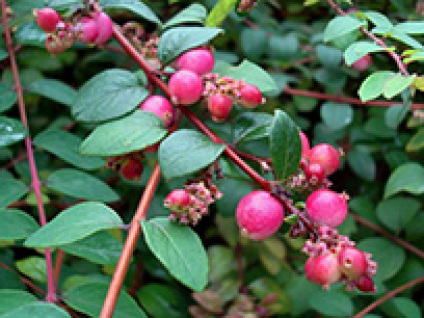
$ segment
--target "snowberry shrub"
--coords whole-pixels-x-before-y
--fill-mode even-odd
[[[339,194],[333,191],[326,189],[321,189],[316,191],[309,195],[306,201],[306,210],[311,220],[320,224],[324,224],[332,227],[336,227],[343,223],[347,215],[348,210],[346,198],[343,194]]]
[[[311,148],[308,154],[308,159],[310,163],[314,163],[319,164],[323,167],[325,172],[327,176],[333,174],[339,168],[340,164],[340,154],[332,145],[328,144],[318,144]]]
[[[305,264],[305,273],[307,278],[312,282],[322,286],[327,290],[331,284],[338,281],[341,276],[341,274],[336,254],[329,252],[317,256],[313,256],[308,259]]]
[[[260,91],[256,86],[248,83],[246,83],[240,88],[239,93],[240,94],[239,101],[240,105],[248,109],[255,108],[264,103],[264,99],[261,92]]]
[[[203,92],[203,83],[201,78],[195,73],[189,70],[180,70],[172,75],[168,83],[168,87],[170,92],[177,103],[184,105],[191,105],[199,100]]]
[[[219,122],[225,121],[229,115],[231,111],[233,102],[231,98],[229,96],[222,94],[214,94],[208,98],[208,109],[211,116],[214,121]]]
[[[372,63],[372,59],[371,55],[367,54],[361,58],[351,65],[352,68],[360,72],[362,72],[366,70],[370,67]]]
[[[94,43],[94,42],[99,35],[100,30],[98,24],[95,19],[87,17],[83,17],[80,21],[79,27],[81,30],[78,38],[81,42],[88,43]]]
[[[172,124],[174,117],[175,112],[174,108],[171,104],[165,97],[158,95],[152,95],[145,100],[140,106],[139,108],[146,111],[153,113],[159,117],[163,122],[166,127],[168,127]]]
[[[49,8],[45,8],[38,10],[34,10],[34,12],[38,26],[44,31],[50,33],[50,32],[54,32],[58,23],[61,19],[59,14],[58,13],[58,12],[53,9]]]
[[[189,70],[201,76],[212,71],[214,66],[215,61],[212,53],[210,50],[203,48],[197,48],[188,51],[179,56],[174,63],[176,68],[180,70]]]

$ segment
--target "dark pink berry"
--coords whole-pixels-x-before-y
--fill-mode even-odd
[[[138,160],[134,158],[130,158],[124,162],[121,167],[120,170],[121,173],[124,178],[131,181],[139,180],[141,177],[143,171],[143,167],[142,163]]]
[[[370,277],[364,275],[360,277],[355,281],[355,285],[360,291],[365,292],[370,292],[372,293],[376,291],[376,288],[373,281]]]
[[[211,96],[210,96],[208,100],[208,109],[211,115],[213,120],[217,122],[221,122],[225,120],[229,115],[231,111],[233,102],[231,98],[227,95],[219,94],[215,94]]]
[[[341,273],[338,265],[337,256],[332,253],[328,252],[317,256],[312,256],[306,261],[305,266],[305,273],[308,280],[316,284],[321,285],[325,288],[329,288],[329,285],[337,281],[341,278]]]
[[[267,192],[262,190],[255,190],[250,193],[241,199],[237,206],[236,213],[237,222],[241,230],[242,234],[253,240],[261,240],[269,237],[275,233],[280,227],[284,219],[284,209],[281,203]]]
[[[331,227],[336,227],[343,223],[347,215],[348,209],[346,198],[342,195],[330,190],[326,189],[320,189],[315,191],[307,198],[306,203],[306,210],[311,220],[320,224],[327,225]]]
[[[205,74],[211,72],[214,66],[215,61],[212,53],[210,50],[202,48],[197,48],[188,51],[184,53],[176,59],[175,64],[176,68],[182,70],[189,70],[199,75],[200,76]]]
[[[113,32],[113,24],[109,16],[105,13],[101,11],[102,12],[96,12],[93,18],[97,24],[99,32],[97,37],[95,38],[94,43],[94,44],[98,45],[102,45],[106,43],[111,37]]]
[[[167,196],[165,200],[165,206],[171,209],[180,209],[184,207],[189,207],[189,206],[191,202],[190,194],[186,191],[182,189],[178,189],[171,191]]]
[[[180,70],[173,74],[170,79],[168,85],[169,91],[179,104],[185,105],[189,105],[194,103],[198,101],[202,95],[203,89],[203,83],[201,78],[195,73],[191,71],[187,70]]]
[[[264,99],[261,92],[260,91],[256,86],[248,83],[247,83],[243,85],[239,91],[240,95],[240,105],[246,108],[255,108],[264,103]]]
[[[366,274],[367,268],[367,260],[365,254],[361,251],[354,247],[346,246],[339,252],[338,259],[339,265],[341,270],[347,277],[351,279],[355,279]]]
[[[361,58],[351,65],[352,68],[358,71],[362,72],[366,70],[371,66],[372,62],[372,57],[368,54],[367,54]]]
[[[34,12],[38,26],[44,31],[50,33],[55,31],[58,23],[61,19],[61,18],[58,12],[53,9],[49,8],[43,8],[38,10],[34,10]]]
[[[79,24],[81,31],[79,35],[79,40],[84,43],[93,43],[95,40],[99,35],[99,27],[97,23],[94,19],[86,17],[84,17],[80,19],[80,24]]]
[[[154,95],[149,97],[140,105],[140,109],[153,113],[159,117],[163,122],[166,127],[168,127],[172,124],[174,117],[175,111],[173,107],[169,101],[164,97],[160,95]]]
[[[309,152],[308,157],[310,163],[316,163],[321,165],[324,169],[326,176],[330,175],[338,169],[340,165],[340,155],[338,151],[334,147],[329,144],[322,143],[315,146],[311,148]]]
[[[308,137],[301,131],[299,131],[299,135],[301,140],[301,157],[303,158],[307,158],[309,150],[310,150],[310,145]]]
[[[323,168],[320,164],[314,163],[309,163],[311,164],[306,164],[304,168],[304,173],[306,178],[308,182],[316,184],[320,183],[324,180],[325,176],[325,172]]]

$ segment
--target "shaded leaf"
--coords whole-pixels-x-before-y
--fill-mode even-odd
[[[77,94],[77,93],[73,88],[62,82],[54,79],[46,79],[42,78],[35,81],[28,86],[28,91],[35,93],[63,104],[69,106],[71,106]]]
[[[206,18],[207,13],[206,8],[202,5],[197,3],[193,3],[188,7],[181,11],[169,20],[163,25],[163,29],[169,28],[179,24],[188,23],[196,23],[203,24]]]
[[[0,147],[8,146],[22,140],[26,137],[26,130],[22,123],[15,119],[7,117],[0,116]]]
[[[26,185],[21,182],[14,179],[3,179],[0,183],[0,208],[8,205],[19,199],[28,192],[28,189]]]
[[[143,18],[151,22],[155,23],[159,25],[161,24],[161,22],[154,12],[145,4],[143,2],[136,0],[100,0],[101,7],[104,8],[125,9],[130,11]]]
[[[384,195],[384,199],[392,195],[403,191],[417,195],[424,193],[424,169],[420,164],[410,162],[402,165],[395,170],[391,175],[389,179],[386,184]]]
[[[11,240],[24,239],[31,234],[37,230],[39,226],[35,220],[31,216],[24,212],[20,210],[14,209],[0,209],[0,240]]]

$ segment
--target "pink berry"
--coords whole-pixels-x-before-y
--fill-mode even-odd
[[[190,194],[186,191],[182,189],[177,189],[172,191],[167,195],[167,196],[165,200],[165,206],[174,209],[178,208],[179,209],[182,207],[187,207],[190,205],[191,201]]]
[[[264,103],[264,99],[262,96],[262,94],[258,88],[254,85],[247,83],[242,86],[242,87],[239,92],[240,94],[240,105],[246,108],[255,108],[260,105]]]
[[[191,71],[187,70],[180,70],[173,74],[170,79],[168,85],[169,90],[178,103],[185,105],[189,105],[194,103],[198,101],[202,95],[203,89],[203,83],[201,78],[195,73]]]
[[[362,72],[366,70],[371,66],[372,62],[372,57],[368,54],[367,54],[361,58],[351,65],[352,68],[358,71]]]
[[[332,253],[328,252],[317,256],[312,256],[306,261],[305,266],[305,272],[307,279],[316,284],[321,285],[325,288],[328,288],[331,283],[338,281],[341,277],[341,273],[338,265],[337,256]]]
[[[306,203],[306,210],[311,220],[320,224],[327,225],[331,227],[336,227],[343,223],[347,215],[348,209],[347,203],[345,197],[333,191],[326,189],[320,189],[315,191],[307,198]]]
[[[310,163],[312,164],[307,164],[304,168],[304,173],[306,178],[308,182],[317,184],[322,182],[324,180],[325,176],[325,172],[323,168],[320,164],[314,163]]]
[[[236,211],[237,222],[243,234],[253,240],[260,240],[268,238],[278,230],[284,219],[284,209],[281,203],[267,192],[262,190],[254,190],[239,201]]]
[[[363,275],[356,280],[355,285],[360,291],[365,292],[375,292],[376,290],[376,288],[373,281],[370,277]]]
[[[175,64],[176,68],[179,69],[189,70],[199,75],[200,76],[205,74],[211,72],[214,66],[215,61],[212,53],[210,50],[202,48],[197,48],[188,51],[184,53],[176,59]]]
[[[143,167],[142,163],[138,160],[134,158],[129,158],[128,160],[124,162],[120,169],[120,171],[122,175],[125,179],[133,181],[138,180],[140,179],[143,171]]]
[[[227,95],[219,94],[215,94],[211,96],[210,96],[208,100],[208,109],[211,115],[213,120],[217,122],[221,122],[225,120],[229,115],[231,111],[233,103],[231,98]]]
[[[308,137],[301,131],[299,131],[299,135],[301,140],[301,148],[302,146],[301,153],[301,157],[303,158],[307,158],[308,153],[310,149],[310,145]]]
[[[365,254],[361,251],[355,247],[345,246],[340,252],[338,256],[338,260],[341,271],[350,279],[355,279],[366,274],[367,268],[367,260]]]
[[[34,10],[34,14],[36,15],[36,20],[39,27],[44,31],[50,33],[55,31],[58,23],[61,19],[61,18],[58,12],[53,9],[49,8],[43,8],[38,10]]]
[[[97,24],[99,32],[97,37],[95,38],[94,43],[94,44],[98,45],[102,45],[106,43],[111,37],[113,33],[113,24],[110,18],[106,13],[102,12],[97,12],[93,17],[95,21]]]
[[[324,144],[319,144],[311,148],[309,152],[308,157],[310,163],[318,163],[323,167],[325,172],[327,176],[332,174],[339,168],[340,164],[340,155],[338,151],[334,147],[329,144],[322,143]]]
[[[99,27],[97,23],[94,19],[86,17],[84,17],[80,19],[80,24],[81,32],[79,35],[79,40],[84,43],[93,43],[95,40],[99,35]]]
[[[140,105],[140,109],[150,112],[158,116],[163,122],[166,127],[169,127],[172,123],[174,118],[175,112],[174,108],[171,104],[165,97],[158,95],[154,95],[149,97]]]

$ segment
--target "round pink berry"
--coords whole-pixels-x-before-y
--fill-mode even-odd
[[[367,268],[367,260],[365,254],[361,251],[354,247],[346,246],[339,252],[338,259],[339,265],[341,270],[347,277],[351,279],[355,279],[366,274]]]
[[[321,285],[325,288],[328,288],[331,283],[338,281],[341,277],[341,273],[339,269],[337,258],[335,254],[328,252],[317,256],[312,256],[306,261],[305,266],[305,273],[308,280],[316,284]]]
[[[309,152],[308,157],[310,163],[315,163],[319,164],[323,167],[325,172],[327,176],[332,174],[339,168],[340,164],[340,155],[338,151],[334,147],[329,144],[322,143],[324,144],[319,144],[311,148]]]
[[[159,117],[163,122],[166,127],[169,127],[172,123],[174,118],[175,112],[174,108],[171,104],[165,97],[158,95],[153,95],[144,100],[140,106],[140,109],[153,113]]]
[[[229,115],[231,111],[233,103],[231,98],[227,95],[219,94],[215,94],[211,96],[210,96],[208,100],[208,109],[211,115],[213,120],[217,122],[221,122],[225,120]]]
[[[165,206],[171,208],[171,209],[176,208],[187,207],[190,205],[191,201],[190,194],[186,191],[182,189],[175,189],[170,192],[165,199]]]
[[[203,89],[203,83],[201,78],[195,73],[191,71],[187,70],[180,70],[173,74],[170,79],[168,85],[169,90],[178,103],[185,105],[189,105],[194,103],[198,101],[202,95]]]
[[[320,224],[327,225],[331,227],[336,227],[343,223],[347,215],[348,209],[347,202],[344,196],[337,193],[333,191],[326,189],[320,189],[315,191],[307,198],[306,203],[306,210],[311,220]]]
[[[105,13],[101,11],[102,12],[96,12],[93,18],[97,24],[99,32],[98,31],[98,36],[94,39],[94,44],[98,45],[102,45],[106,43],[111,37],[113,33],[113,25],[112,21],[109,16]]]
[[[255,108],[264,103],[264,99],[262,96],[262,94],[258,88],[254,85],[247,83],[243,85],[239,91],[240,95],[240,105],[246,108]]]
[[[325,172],[323,168],[320,164],[314,163],[309,163],[311,164],[306,164],[304,168],[304,173],[306,178],[308,182],[313,183],[320,183],[324,180],[325,176]]]
[[[268,238],[276,232],[280,227],[284,219],[284,209],[281,203],[268,192],[261,190],[255,190],[250,193],[241,199],[237,206],[236,213],[237,223],[241,230],[242,234],[253,240],[260,240]]]
[[[123,177],[127,180],[133,181],[138,180],[140,179],[143,171],[143,167],[142,163],[138,160],[134,158],[129,158],[128,160],[124,162],[120,169],[120,171]]]
[[[36,15],[36,20],[39,27],[44,31],[50,33],[50,32],[54,32],[58,23],[61,19],[61,18],[58,12],[53,9],[49,8],[43,8],[38,10],[34,10],[34,14]]]
[[[81,32],[79,35],[79,40],[84,43],[93,43],[95,40],[99,35],[99,27],[95,20],[91,18],[87,17],[84,17],[80,19],[80,26]]]
[[[299,135],[301,140],[301,157],[303,158],[307,158],[309,150],[310,150],[310,145],[308,137],[301,131],[299,131]]]
[[[355,281],[355,285],[360,291],[365,292],[370,292],[372,293],[376,291],[376,288],[373,281],[370,277],[364,275],[360,277]]]
[[[176,68],[182,70],[189,70],[199,75],[200,76],[205,74],[211,72],[214,66],[215,61],[212,53],[210,50],[202,48],[197,48],[188,51],[184,53],[176,59],[175,64]]]
[[[352,68],[358,71],[362,72],[366,70],[371,66],[372,62],[372,57],[368,54],[367,54],[361,58],[351,65]]]

